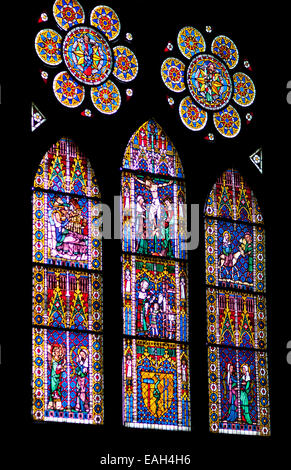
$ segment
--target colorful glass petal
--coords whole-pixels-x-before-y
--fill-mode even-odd
[[[189,26],[181,29],[179,33],[177,38],[178,46],[182,54],[187,58],[191,58],[195,54],[199,53],[204,52],[206,48],[206,44],[204,38],[200,32],[193,27]]]
[[[191,61],[187,74],[187,81],[190,92],[193,98],[204,108],[208,110],[217,110],[222,108],[230,101],[232,90],[232,82],[226,66],[214,56],[207,54],[199,54]]]
[[[185,126],[191,130],[198,131],[204,128],[207,122],[208,117],[207,112],[203,110],[194,104],[193,100],[188,96],[181,100],[179,108],[179,113],[182,121]]]
[[[177,92],[181,92],[185,90],[184,73],[185,69],[185,65],[179,60],[173,57],[168,57],[163,63],[161,69],[161,74],[163,81],[168,88],[172,91]]]
[[[213,118],[215,127],[221,135],[231,138],[235,137],[240,132],[241,126],[241,120],[238,112],[232,106],[228,106],[228,107],[220,111],[214,113]]]
[[[238,50],[236,46],[232,40],[226,36],[220,35],[215,38],[212,43],[211,47],[211,51],[225,61],[229,68],[232,69],[237,65],[239,58],[239,54]]]
[[[85,16],[83,8],[77,0],[56,0],[53,6],[53,14],[55,19],[57,23],[63,30],[67,30],[73,26],[79,24],[84,24]]]
[[[138,72],[138,63],[137,59],[135,55],[129,48],[122,46],[118,46],[113,49],[113,51],[115,62],[113,71],[113,75],[120,80],[124,82],[128,82],[134,79]]]
[[[233,78],[234,88],[234,93],[233,98],[236,103],[244,107],[250,106],[254,101],[256,93],[255,86],[253,82],[248,75],[241,72],[237,72],[239,73],[234,74]]]
[[[62,61],[61,48],[62,40],[61,36],[55,31],[51,29],[46,29],[39,31],[35,39],[35,49],[38,56],[43,62],[49,65],[59,65]]]
[[[69,70],[75,78],[85,84],[92,85],[98,85],[107,79],[111,72],[113,64],[111,50],[107,42],[100,33],[94,30],[93,28],[81,26],[73,29],[68,33],[64,41],[63,50],[64,60]]]
[[[85,88],[80,84],[73,79],[68,72],[64,71],[56,75],[53,83],[53,87],[54,93],[56,97],[60,103],[67,107],[74,108],[79,106],[83,101],[85,94]]]
[[[91,25],[97,28],[104,33],[108,40],[113,40],[119,35],[121,26],[118,16],[114,10],[107,6],[101,5],[94,8],[91,13],[90,19]]]
[[[92,87],[91,92],[91,98],[94,105],[101,113],[108,114],[113,114],[118,111],[121,104],[121,98],[120,93],[116,85],[112,81],[108,80],[107,82],[103,84],[96,87]]]

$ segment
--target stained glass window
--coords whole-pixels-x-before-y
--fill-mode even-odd
[[[123,308],[123,424],[129,427],[152,428],[175,430],[190,430],[190,396],[188,332],[188,274],[187,257],[185,241],[186,201],[184,174],[177,151],[160,126],[152,119],[143,124],[131,138],[125,152],[122,171],[122,257],[123,279],[122,284]]]
[[[103,423],[103,363],[102,346],[103,342],[102,311],[102,248],[99,233],[100,219],[100,194],[94,173],[89,161],[71,140],[63,138],[50,148],[41,161],[35,176],[32,195],[33,213],[33,312],[32,320],[33,330],[33,405],[32,412],[34,420],[99,424]]]
[[[186,26],[179,31],[176,42],[177,50],[174,49],[174,45],[170,43],[165,50],[169,56],[163,61],[161,68],[161,77],[165,85],[174,95],[168,96],[169,105],[174,106],[177,98],[179,105],[179,113],[182,123],[189,129],[195,132],[204,130],[204,138],[208,140],[214,140],[216,134],[228,138],[234,138],[240,133],[243,123],[249,124],[253,116],[251,106],[255,100],[256,90],[253,80],[250,75],[251,67],[247,60],[242,60],[237,47],[232,39],[224,35],[214,35],[211,27],[207,26],[204,34],[192,26]],[[242,120],[242,115],[247,108],[244,120]],[[175,94],[179,94],[176,99]]]
[[[232,169],[224,172],[214,185],[209,195],[205,208],[206,290],[209,391],[209,406],[210,428],[212,432],[258,435],[270,435],[268,368],[267,339],[267,314],[265,272],[265,231],[262,213],[254,193],[239,173]]]
[[[136,78],[138,71],[138,62],[135,54],[128,46],[128,42],[132,40],[132,35],[121,36],[121,23],[117,14],[111,7],[104,5],[98,5],[87,12],[77,0],[56,0],[50,13],[45,17],[46,27],[38,32],[35,38],[35,50],[37,55],[47,69],[40,72],[46,83],[50,82],[56,99],[64,106],[71,109],[82,107],[81,115],[93,117],[92,110],[108,115],[116,113],[120,108],[123,96],[127,100],[134,90],[130,88],[130,95],[126,86]],[[53,68],[55,71],[51,80],[51,75]]]

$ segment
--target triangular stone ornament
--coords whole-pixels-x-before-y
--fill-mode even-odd
[[[263,171],[263,157],[262,148],[260,148],[249,157],[251,161],[256,167],[260,172],[262,175]]]
[[[43,124],[46,120],[45,116],[40,111],[37,106],[33,103],[32,102],[31,111],[31,130],[33,131],[38,127]]]

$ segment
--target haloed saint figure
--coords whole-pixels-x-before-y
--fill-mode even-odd
[[[251,380],[249,371],[249,367],[246,363],[241,366],[241,378],[238,380],[233,364],[229,363],[227,365],[227,370],[225,376],[225,394],[227,398],[228,408],[227,414],[225,417],[225,421],[234,422],[241,421],[242,423],[253,424],[250,415],[250,410],[249,408],[254,399]]]
[[[91,39],[88,34],[84,34],[83,37],[77,40],[72,48],[74,60],[74,62],[79,69],[87,76],[91,76],[93,69],[99,70],[101,67],[100,57],[98,53],[98,46],[97,42]]]
[[[65,347],[61,344],[55,344],[53,345],[49,345],[48,352],[50,367],[50,391],[49,398],[48,409],[57,410],[63,410],[62,399],[62,376],[66,369],[66,360]]]
[[[88,376],[89,368],[89,358],[88,352],[86,348],[83,347],[79,349],[78,354],[76,361],[77,365],[75,368],[75,371],[77,379],[77,396],[76,411],[89,411],[89,406],[86,388],[86,377]]]
[[[51,410],[63,411],[67,406],[67,386],[68,388],[67,380],[70,375],[70,386],[76,390],[76,400],[72,400],[69,408],[82,412],[89,412],[88,388],[87,386],[89,371],[89,354],[86,347],[81,347],[73,355],[71,350],[71,358],[70,371],[67,376],[67,370],[66,349],[63,344],[53,344],[48,346],[49,368],[48,372],[49,382],[49,396],[48,409]]]

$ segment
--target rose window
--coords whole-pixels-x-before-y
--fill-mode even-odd
[[[170,42],[165,50],[172,55],[164,60],[161,67],[161,77],[166,87],[171,91],[179,95],[179,114],[182,122],[189,130],[198,131],[209,129],[204,138],[213,140],[215,131],[227,138],[235,138],[239,133],[242,126],[242,108],[249,108],[254,102],[256,92],[254,82],[248,74],[238,70],[241,65],[237,46],[231,39],[223,35],[216,36],[209,42],[195,27],[189,26],[181,29],[177,37],[177,53],[184,58],[180,58],[173,55],[174,47]],[[246,124],[251,121],[253,114],[249,109],[245,117]],[[174,106],[176,101],[173,96],[168,96],[169,105]],[[212,33],[212,27],[205,27],[208,35]],[[251,71],[249,64],[244,60],[243,65]]]
[[[105,114],[113,114],[121,107],[123,88],[136,78],[138,71],[138,60],[130,48],[119,43],[121,24],[118,16],[112,8],[102,5],[95,6],[89,14],[89,21],[85,16],[85,12],[78,0],[56,0],[53,6],[53,25],[39,31],[35,39],[35,49],[38,56],[47,68],[55,69],[52,85],[54,95],[61,104],[70,108],[76,108],[83,105],[82,115],[92,116],[91,106]],[[123,92],[127,99],[133,94],[133,90],[128,88]],[[49,70],[42,70],[42,76],[47,81],[50,74]],[[49,16],[45,14],[41,18],[41,22],[49,21]],[[128,33],[125,38],[127,42],[132,40],[132,35]],[[55,30],[56,25],[59,31]]]

